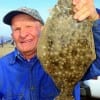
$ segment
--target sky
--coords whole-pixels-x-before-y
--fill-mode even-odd
[[[42,17],[44,21],[46,21],[49,15],[50,8],[51,10],[55,4],[56,4],[57,0],[0,0],[0,36],[10,36],[11,32],[11,30],[9,26],[4,24],[2,21],[2,19],[6,13],[10,11],[11,10],[22,7],[28,7],[37,9]],[[99,8],[100,8],[100,0],[94,0],[95,4],[96,7]]]

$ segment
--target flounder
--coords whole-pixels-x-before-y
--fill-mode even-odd
[[[72,0],[58,0],[57,4],[56,4],[52,10],[51,14],[48,18],[43,31],[40,37],[37,50],[38,57],[39,57],[42,64],[43,64],[44,68],[47,72],[53,79],[57,86],[61,91],[60,95],[55,99],[57,100],[73,100],[72,91],[74,86],[82,77],[89,67],[89,66],[96,56],[95,53],[93,36],[92,31],[92,23],[87,19],[81,22],[79,22],[73,19],[73,14],[72,9],[73,5],[72,4]]]

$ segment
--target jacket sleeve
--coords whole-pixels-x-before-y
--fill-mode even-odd
[[[98,20],[97,20],[94,22],[92,30],[93,32],[94,41],[96,54],[96,59],[100,58],[100,19]]]
[[[96,8],[97,13],[100,15],[100,9]]]
[[[1,63],[0,64],[0,100],[2,100],[2,96],[3,96],[2,92],[4,88],[3,87],[3,76],[2,78],[3,75]]]

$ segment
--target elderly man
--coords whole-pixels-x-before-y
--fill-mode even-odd
[[[41,17],[37,11],[33,9],[27,8],[20,8],[20,9],[9,12],[4,18],[4,22],[9,25],[11,26],[12,32],[12,37],[15,42],[16,46],[15,50],[9,54],[4,57],[3,56],[0,60],[0,98],[2,98],[6,100],[52,100],[59,94],[59,90],[58,90],[50,76],[45,72],[39,60],[36,55],[37,48],[37,44],[39,36],[43,27],[44,23]]]
[[[58,96],[60,92],[56,86],[52,79],[44,70],[38,58],[37,57],[37,43],[40,35],[43,28],[44,23],[41,17],[37,11],[38,10],[27,8],[19,8],[21,9],[14,10],[10,12],[6,15],[5,16],[3,20],[4,22],[5,23],[11,26],[12,33],[12,37],[14,41],[16,46],[15,50],[5,56],[0,59],[0,99],[7,100],[53,100]],[[73,0],[75,16],[73,17],[77,20],[83,20],[88,17],[92,19],[93,20],[95,20],[99,18],[99,16],[96,11],[94,7],[92,0],[91,1],[89,0],[85,1],[85,0],[78,2],[80,1],[78,0]],[[89,1],[90,1],[89,5],[86,5],[89,3],[86,1]],[[84,1],[86,2],[84,3],[83,1]],[[89,9],[92,8],[91,10]],[[90,4],[91,2],[91,6]]]

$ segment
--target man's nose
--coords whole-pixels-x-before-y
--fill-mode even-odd
[[[23,38],[27,37],[29,33],[26,31],[28,30],[22,29],[20,31],[20,36]]]

